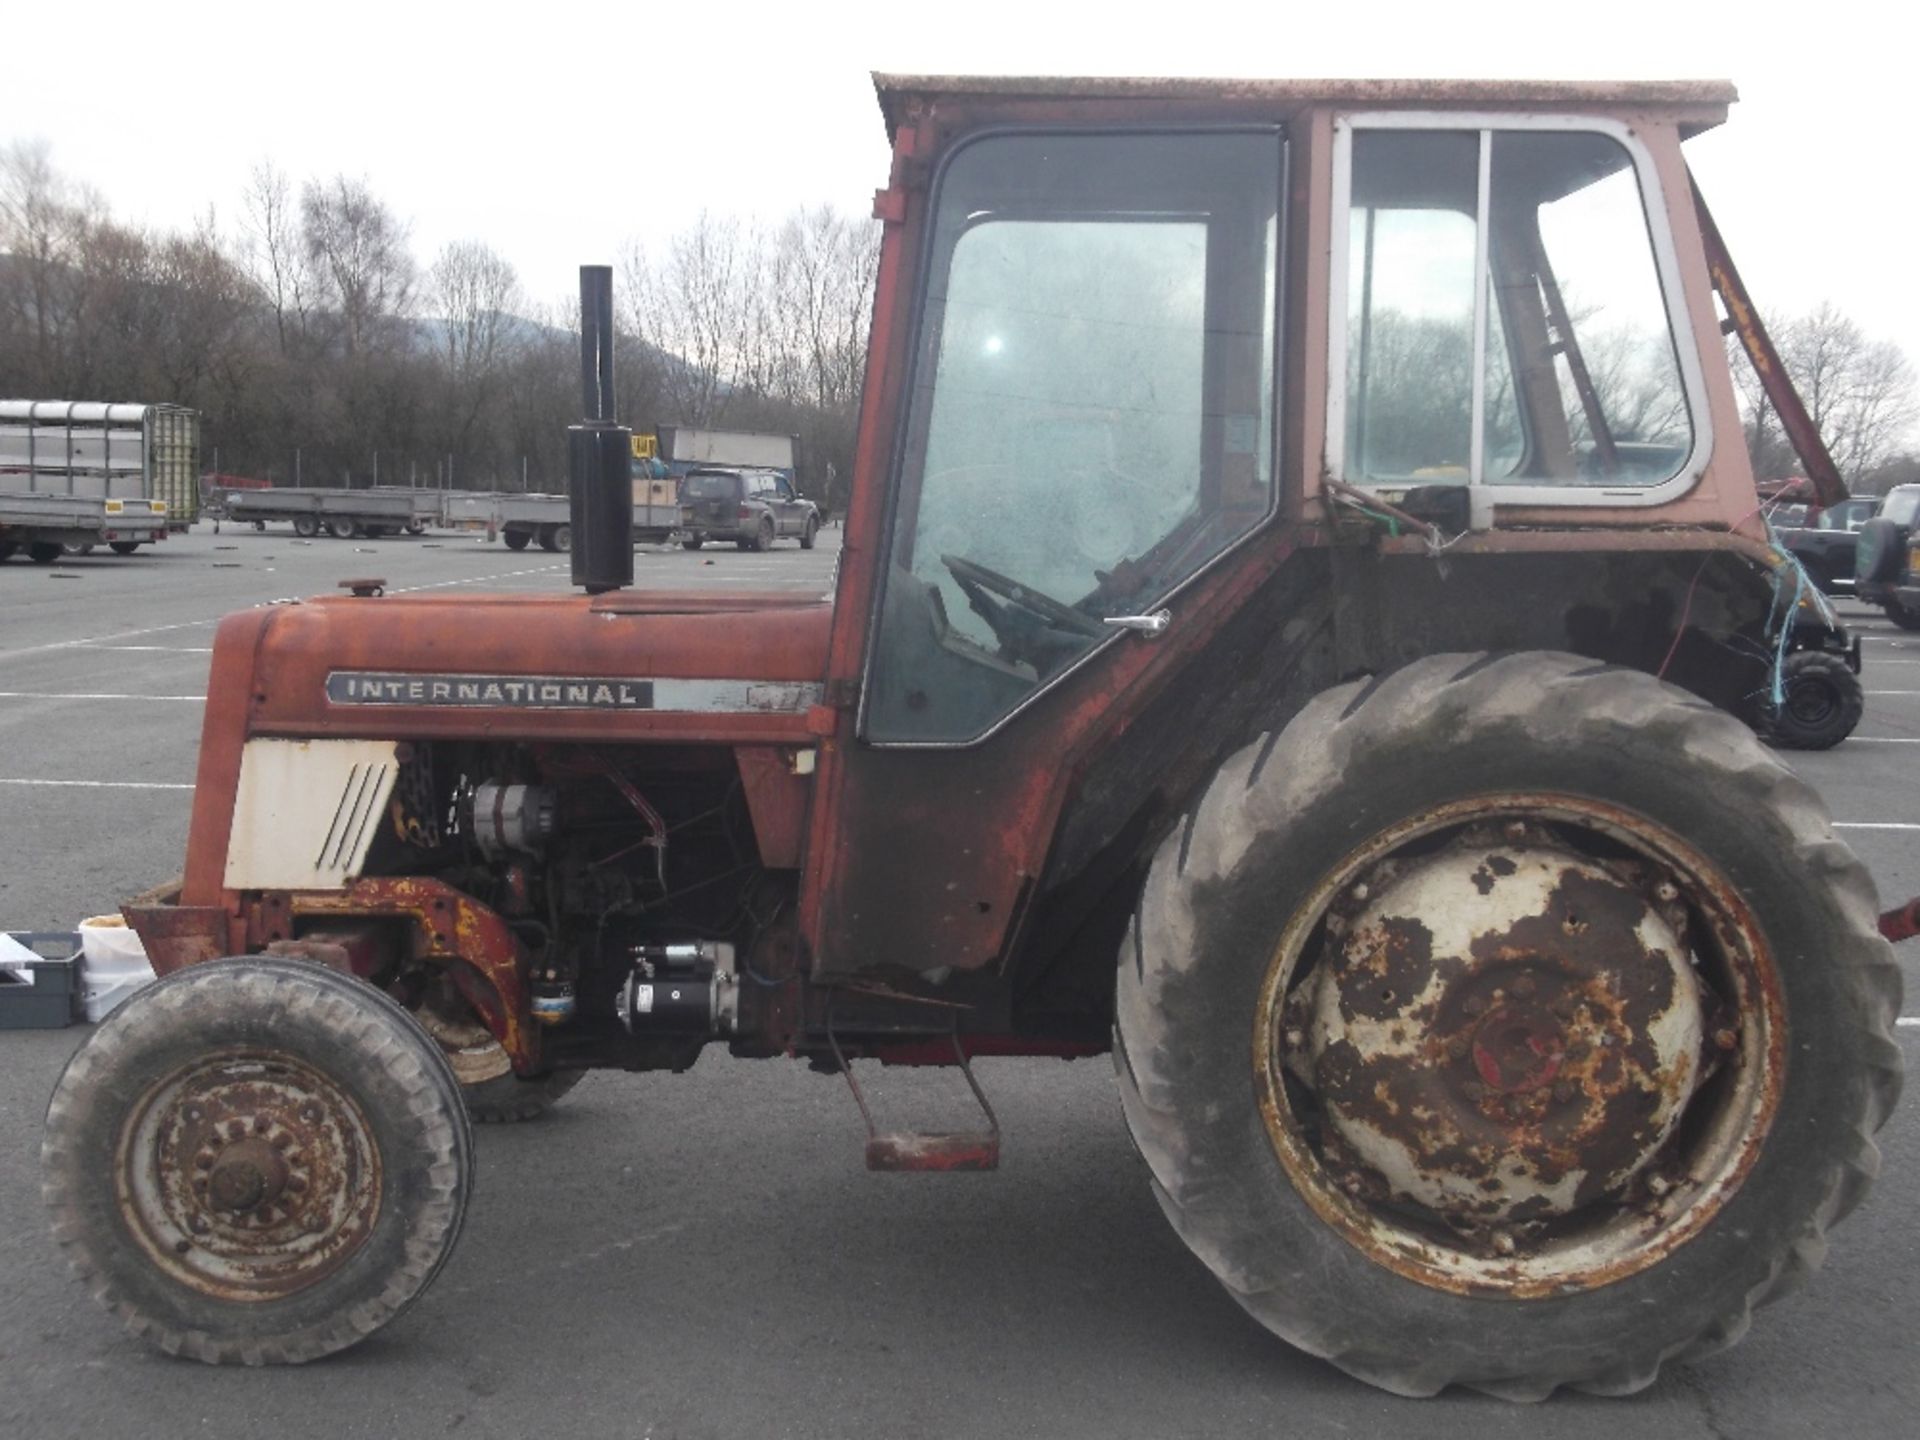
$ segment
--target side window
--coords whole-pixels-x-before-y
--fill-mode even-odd
[[[1406,130],[1357,128],[1352,137],[1349,182],[1342,470],[1353,482],[1646,488],[1676,476],[1693,450],[1693,422],[1632,155],[1605,134],[1562,130]]]
[[[975,738],[1118,632],[1103,621],[1150,610],[1271,510],[1274,275],[1282,149],[1277,132],[1000,136],[972,142],[946,165],[935,204],[924,312],[896,489],[892,546],[866,692],[865,734],[872,740],[959,742]]]

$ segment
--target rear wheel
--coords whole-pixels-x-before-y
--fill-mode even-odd
[[[1708,1353],[1739,1338],[1756,1306],[1819,1264],[1827,1227],[1857,1204],[1878,1162],[1870,1137],[1898,1096],[1900,1057],[1889,1036],[1900,989],[1866,872],[1832,835],[1820,802],[1733,719],[1650,677],[1565,655],[1438,656],[1320,695],[1291,724],[1230,760],[1154,863],[1121,958],[1115,1056],[1127,1118],[1169,1218],[1242,1306],[1285,1339],[1386,1390],[1424,1396],[1456,1383],[1514,1399],[1537,1399],[1564,1385],[1614,1394],[1644,1388],[1665,1360]]]
[[[572,536],[570,524],[557,524],[552,530],[553,549],[562,553],[570,553]]]
[[[502,537],[507,548],[514,551],[523,551],[527,549],[533,537],[526,530],[505,530]]]
[[[109,547],[113,553],[124,556],[131,555],[140,548],[140,542],[128,541],[109,542]]]
[[[7,541],[0,541],[0,561],[4,561],[12,557],[19,548],[17,542]]]
[[[141,991],[116,1011],[71,1059],[50,1101],[41,1156],[55,1237],[91,1293],[132,1330],[168,1352],[212,1363],[301,1363],[348,1347],[399,1315],[431,1283],[457,1239],[472,1185],[472,1140],[456,1082],[439,1048],[399,1006],[371,985],[306,962],[252,957],[190,966]]]
[[[1898,600],[1885,601],[1882,608],[1888,619],[1901,629],[1909,631],[1920,631],[1920,611],[1910,609]]]
[[[332,517],[326,523],[327,532],[333,539],[351,539],[358,531],[358,527],[354,521],[346,517]]]
[[[34,563],[45,565],[55,563],[65,552],[65,548],[60,542],[42,541],[34,541],[27,546],[27,554]]]
[[[751,542],[751,549],[762,553],[772,550],[776,540],[776,531],[773,519],[769,516],[762,519]]]
[[[1825,750],[1843,741],[1856,729],[1864,711],[1864,695],[1860,680],[1841,657],[1826,652],[1804,651],[1788,656],[1783,668],[1784,703],[1776,709],[1769,702],[1762,733],[1775,744],[1790,749]]]
[[[818,518],[810,514],[805,523],[799,543],[802,549],[810,550],[814,548],[818,529]]]
[[[682,548],[689,551],[696,551],[702,548],[704,541],[704,536],[694,535],[681,539]]]
[[[295,516],[292,522],[296,535],[305,538],[313,538],[319,533],[321,526],[320,520],[316,515],[304,513]],[[264,522],[256,522],[258,528],[264,529]]]

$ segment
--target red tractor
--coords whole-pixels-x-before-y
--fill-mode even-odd
[[[851,501],[832,597],[630,589],[628,439],[610,420],[606,286],[585,276],[588,422],[574,430],[574,597],[349,595],[236,614],[218,631],[183,882],[125,907],[162,977],[77,1052],[51,1101],[43,1156],[56,1236],[96,1297],[163,1349],[212,1362],[303,1362],[353,1344],[419,1298],[455,1243],[472,1180],[470,1118],[529,1116],[594,1067],[683,1070],[716,1043],[738,1056],[961,1065],[980,1055],[1112,1055],[1121,1104],[1168,1218],[1239,1303],[1284,1339],[1396,1393],[1626,1391],[1742,1335],[1754,1306],[1802,1278],[1867,1185],[1901,1072],[1891,1033],[1900,987],[1868,878],[1814,797],[1743,724],[1774,683],[1793,616],[1743,446],[1715,294],[1752,338],[1751,314],[1691,187],[1681,141],[1725,119],[1724,85],[880,79],[893,162]],[[987,1167],[1000,1144],[989,1110],[977,1135],[869,1135],[875,1168]]]

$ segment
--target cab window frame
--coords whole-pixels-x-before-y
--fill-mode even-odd
[[[1278,149],[1271,262],[1270,341],[1266,358],[1266,508],[1244,531],[1160,595],[1152,604],[1170,607],[1215,570],[1276,526],[1284,514],[1285,468],[1283,453],[1288,265],[1291,261],[1288,226],[1294,207],[1291,185],[1294,139],[1290,125],[1277,121],[1111,124],[1008,124],[985,126],[957,138],[938,159],[927,186],[924,218],[916,240],[906,369],[892,426],[885,490],[879,519],[878,578],[866,618],[854,731],[862,747],[877,750],[967,750],[983,746],[1103,656],[1137,636],[1117,626],[1039,684],[978,733],[962,738],[907,738],[873,734],[872,701],[892,567],[902,546],[913,542],[899,534],[899,520],[910,478],[917,491],[925,476],[908,476],[909,466],[924,462],[924,446],[915,442],[915,425],[927,423],[913,401],[924,373],[937,367],[940,326],[926,304],[940,267],[950,267],[954,248],[939,245],[938,225],[947,174],[958,159],[978,144],[1004,138],[1062,138],[1075,139],[1255,135],[1272,138]],[[1015,206],[966,218],[961,232],[1008,217]]]
[[[1470,493],[1475,513],[1489,513],[1492,506],[1536,508],[1647,508],[1667,504],[1695,489],[1703,477],[1713,450],[1711,404],[1666,201],[1651,152],[1630,126],[1610,117],[1580,114],[1519,114],[1495,112],[1387,111],[1345,113],[1334,116],[1327,316],[1325,447],[1327,473],[1335,479],[1365,490],[1397,494],[1422,485],[1421,481],[1349,474],[1347,456],[1349,327],[1351,298],[1352,188],[1355,133],[1370,130],[1469,132],[1479,135],[1479,184],[1475,231],[1472,446],[1467,480],[1424,482],[1456,485]],[[1628,156],[1636,184],[1692,437],[1691,447],[1668,479],[1645,485],[1488,482],[1484,472],[1485,402],[1494,300],[1488,278],[1488,207],[1492,140],[1500,133],[1549,132],[1596,134],[1616,142]]]

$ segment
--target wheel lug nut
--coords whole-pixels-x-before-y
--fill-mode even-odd
[[[1496,1231],[1492,1237],[1492,1248],[1499,1254],[1503,1256],[1512,1256],[1516,1250],[1516,1243],[1511,1233],[1504,1231]]]
[[[1486,1009],[1486,1001],[1481,997],[1476,995],[1468,998],[1465,1002],[1463,1008],[1467,1014],[1476,1016],[1482,1014]]]
[[[1370,893],[1370,888],[1364,881],[1353,886],[1349,897],[1356,903],[1365,901]]]
[[[189,1240],[183,1238],[176,1241],[173,1246],[174,1251],[180,1255],[186,1255],[191,1250],[192,1246]]]
[[[1739,1042],[1739,1038],[1737,1032],[1730,1028],[1721,1028],[1715,1032],[1713,1039],[1716,1047],[1723,1051],[1730,1051],[1736,1048]]]
[[[1289,1029],[1285,1034],[1285,1044],[1291,1050],[1297,1050],[1304,1047],[1305,1039],[1304,1033],[1297,1029]]]
[[[1671,902],[1677,899],[1679,895],[1678,889],[1671,882],[1663,881],[1656,885],[1654,893],[1657,899],[1663,902]]]
[[[1449,1057],[1457,1061],[1465,1058],[1469,1049],[1469,1044],[1464,1037],[1456,1036],[1447,1043],[1446,1050]]]
[[[1656,1174],[1648,1176],[1647,1187],[1650,1193],[1656,1197],[1665,1196],[1672,1188],[1671,1182],[1662,1176]]]
[[[1527,832],[1525,823],[1517,820],[1509,822],[1505,827],[1505,836],[1511,841],[1519,841],[1525,838]]]

